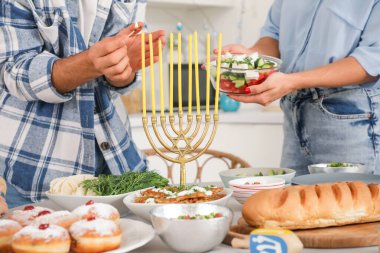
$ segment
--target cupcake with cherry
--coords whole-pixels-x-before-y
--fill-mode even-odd
[[[72,211],[73,214],[78,216],[82,219],[86,219],[96,217],[94,218],[109,220],[113,221],[118,224],[120,223],[120,215],[117,209],[112,206],[112,205],[101,203],[96,203],[95,204],[93,200],[89,200],[85,205],[80,206]]]
[[[11,247],[13,237],[18,231],[22,229],[22,227],[18,222],[11,220],[6,219],[2,219],[1,221],[0,219],[0,253],[7,253],[12,252],[12,245]]]
[[[37,225],[42,224],[46,224],[57,225],[62,227],[66,229],[69,229],[72,224],[81,219],[80,218],[80,217],[68,211],[58,211],[51,213],[46,211],[45,213],[41,213],[33,220],[32,224]]]
[[[121,230],[118,224],[111,220],[99,218],[93,216],[77,222],[72,225],[69,230],[72,239],[71,246],[72,251],[79,253],[98,253],[113,250],[119,248],[121,243]]]
[[[27,226],[23,228],[14,235],[12,242],[12,248],[15,253],[68,253],[70,249],[71,241],[70,236],[67,230],[62,227],[56,225],[44,224],[34,225]]]
[[[52,210],[47,208],[29,205],[23,208],[23,209],[14,211],[9,215],[9,219],[13,220],[19,223],[20,225],[25,226],[30,225],[33,221],[36,218],[40,216],[52,213],[54,212]]]

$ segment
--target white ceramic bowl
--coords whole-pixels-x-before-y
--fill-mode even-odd
[[[96,203],[103,203],[113,205],[121,214],[125,214],[129,211],[123,203],[123,199],[131,193],[127,193],[123,194],[108,196],[85,196],[65,195],[61,195],[53,194],[46,192],[47,197],[54,202],[63,208],[63,209],[71,211],[78,207],[78,206],[83,205],[88,201],[92,200]]]
[[[232,180],[242,178],[253,177],[258,173],[263,173],[266,177],[270,171],[273,170],[276,172],[280,172],[284,171],[287,173],[285,174],[269,176],[270,177],[277,178],[281,178],[285,179],[286,183],[286,184],[290,184],[293,177],[295,176],[296,172],[295,170],[286,168],[241,168],[237,169],[234,169],[226,170],[219,172],[219,175],[222,180],[226,188],[230,187],[228,182]]]
[[[177,252],[197,253],[209,251],[221,243],[225,237],[230,227],[232,221],[233,215],[232,211],[228,208],[215,205],[205,204],[191,204],[189,205],[167,205],[155,208],[151,212],[151,216],[152,224],[156,232],[165,243],[172,249]],[[203,215],[207,215],[213,212],[222,214],[222,217],[210,219],[179,220],[177,216],[186,215],[194,216],[198,214]]]
[[[156,207],[168,205],[168,204],[145,203],[135,203],[134,201],[136,197],[136,196],[140,196],[140,191],[131,194],[125,197],[123,201],[126,206],[130,210],[136,215],[146,220],[146,221],[150,221],[150,211],[154,208]],[[227,194],[226,195],[226,196],[220,199],[213,201],[205,202],[201,202],[203,203],[212,204],[221,206],[225,206],[232,195],[232,190],[228,189],[225,188],[221,193]]]
[[[249,178],[243,178],[237,179],[230,181],[230,185],[233,192],[233,196],[239,203],[244,204],[247,199],[254,194],[260,191],[279,188],[283,188],[285,185],[285,181],[283,178],[265,177],[253,177]],[[252,183],[260,183],[258,184],[250,184]]]
[[[359,164],[345,163],[346,166],[340,167],[332,167],[331,168],[330,163],[323,163],[319,164],[312,164],[308,166],[308,169],[310,174],[319,173],[369,173],[365,166],[363,164]]]

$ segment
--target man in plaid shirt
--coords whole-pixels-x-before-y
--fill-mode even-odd
[[[136,74],[141,64],[140,36],[129,36],[135,29],[134,22],[143,20],[147,0],[1,0],[0,15],[0,173],[6,180],[9,187],[7,200],[10,207],[41,200],[44,196],[43,192],[48,190],[50,181],[55,178],[77,174],[94,174],[105,173],[120,174],[126,171],[141,171],[147,169],[146,160],[133,141],[131,135],[128,116],[123,107],[120,96],[135,88],[138,84]],[[160,40],[164,40],[164,31],[153,32],[155,48]]]

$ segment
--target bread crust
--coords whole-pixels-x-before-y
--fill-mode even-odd
[[[380,185],[374,184],[368,184],[356,182],[347,182],[327,183],[315,185],[297,186],[292,186],[285,188],[268,190],[259,192],[250,197],[244,205],[242,211],[243,217],[249,225],[256,227],[270,228],[299,229],[305,229],[326,227],[380,221]]]

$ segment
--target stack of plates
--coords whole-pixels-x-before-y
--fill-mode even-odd
[[[260,191],[270,189],[281,188],[285,186],[285,181],[283,178],[265,177],[251,177],[247,178],[236,179],[229,181],[230,188],[233,190],[233,195],[236,200],[242,204],[244,204],[247,199],[252,195]]]

